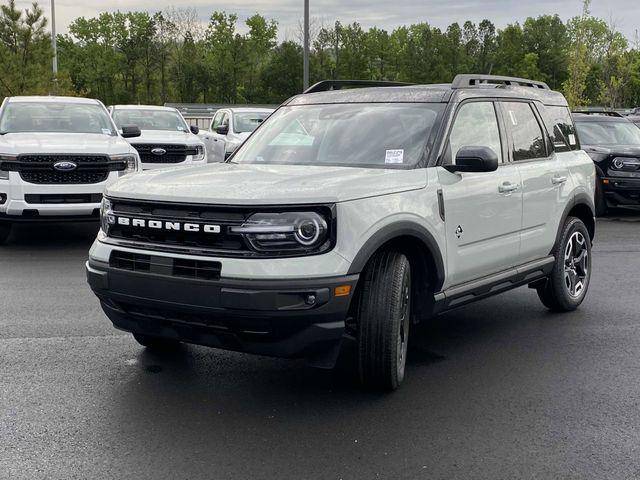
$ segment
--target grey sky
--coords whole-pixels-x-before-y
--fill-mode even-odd
[[[344,23],[359,22],[365,27],[376,26],[390,30],[397,26],[423,21],[442,28],[456,21],[461,23],[468,19],[478,22],[484,18],[491,19],[499,28],[517,21],[522,22],[526,17],[557,13],[564,19],[577,15],[581,10],[582,0],[537,0],[533,1],[509,0],[404,0],[392,2],[385,0],[311,0],[311,14],[317,22],[332,23],[336,18]],[[297,37],[299,21],[302,15],[303,0],[220,0],[213,2],[208,0],[86,0],[56,0],[58,30],[64,32],[70,21],[78,16],[93,17],[106,10],[145,10],[153,12],[168,6],[196,8],[204,23],[213,10],[222,10],[238,14],[241,21],[256,12],[279,22],[280,39]],[[593,0],[591,9],[593,14],[615,24],[630,40],[634,40],[640,27],[640,0]],[[27,7],[32,0],[18,0],[17,5],[22,8]],[[40,0],[48,15],[50,0]]]

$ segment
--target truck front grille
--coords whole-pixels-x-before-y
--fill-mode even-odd
[[[22,179],[27,182],[37,184],[90,184],[104,182],[113,166],[108,157],[99,155],[21,155],[12,166],[12,170],[18,171]],[[59,171],[54,168],[54,164],[62,161],[70,161],[78,166],[72,171]]]
[[[195,147],[190,147],[186,145],[162,144],[133,144],[134,148],[138,151],[142,163],[151,163],[172,164],[183,163],[188,155],[196,155],[197,151]]]

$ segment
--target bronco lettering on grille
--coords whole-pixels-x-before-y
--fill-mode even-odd
[[[136,218],[124,217],[117,217],[117,224],[127,226],[163,230],[167,230],[191,232],[201,232],[215,234],[220,233],[221,229],[219,225],[177,222],[173,221],[148,220]]]

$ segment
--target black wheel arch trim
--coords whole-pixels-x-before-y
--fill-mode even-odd
[[[388,242],[400,237],[407,236],[413,237],[422,242],[428,250],[432,257],[436,268],[436,280],[435,291],[439,291],[445,280],[445,269],[443,257],[439,246],[433,235],[424,227],[416,222],[408,221],[398,221],[385,226],[370,237],[359,250],[351,264],[348,275],[359,274],[365,267],[370,259],[378,249]]]
[[[593,232],[589,231],[592,241],[595,234],[595,218],[596,214],[595,205],[595,200],[586,193],[584,192],[580,192],[575,195],[573,201],[567,204],[562,215],[560,224],[559,224],[553,248],[550,253],[552,253],[560,240],[564,225],[570,213],[576,206],[583,205],[589,208],[593,219],[594,228]],[[587,229],[589,229],[589,225],[587,225]]]

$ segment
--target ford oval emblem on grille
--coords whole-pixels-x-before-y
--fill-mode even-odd
[[[73,162],[69,161],[59,161],[53,164],[54,169],[55,169],[59,171],[63,171],[67,172],[75,170],[77,168],[77,164]]]
[[[166,154],[166,150],[162,148],[153,148],[151,151],[152,154],[157,156],[161,156]]]

